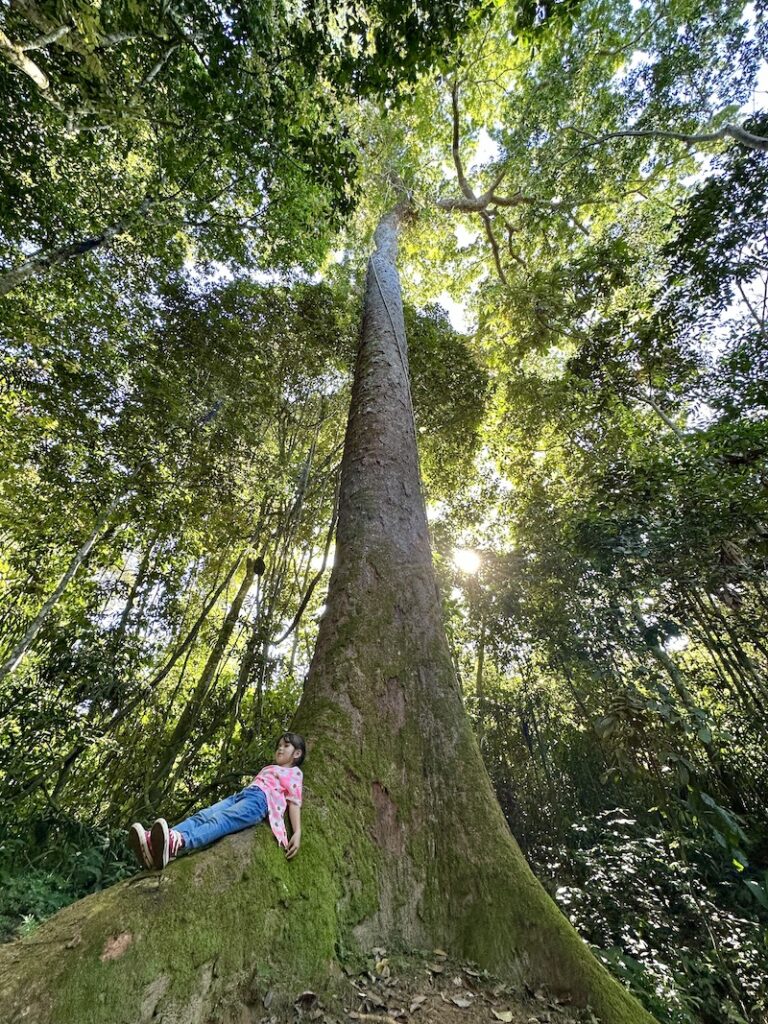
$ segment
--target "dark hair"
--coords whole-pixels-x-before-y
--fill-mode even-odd
[[[284,741],[300,751],[300,757],[294,762],[295,766],[300,766],[304,761],[306,754],[306,746],[304,738],[300,734],[287,732],[279,737],[277,742]]]

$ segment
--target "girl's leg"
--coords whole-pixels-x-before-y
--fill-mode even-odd
[[[227,808],[233,804],[237,794],[233,794],[210,806],[202,809],[175,826],[174,830],[180,833],[184,838],[185,847],[190,848],[204,844],[195,841],[195,837],[217,816],[225,812]]]
[[[181,835],[186,849],[191,850],[207,845],[228,834],[236,832],[251,826],[264,819],[268,813],[266,797],[257,786],[250,786],[245,789],[195,814],[175,827],[175,831]]]

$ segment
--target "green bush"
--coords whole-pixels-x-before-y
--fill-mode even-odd
[[[661,1024],[744,1024],[765,1019],[768,1012],[768,976],[766,954],[768,917],[763,906],[765,878],[752,877],[734,867],[724,867],[719,851],[691,844],[684,849],[679,836],[636,819],[623,809],[614,809],[586,818],[572,827],[568,841],[558,846],[530,851],[541,879],[548,880],[553,896],[608,969],[631,988]]]
[[[14,823],[12,831],[6,823],[0,845],[0,941],[6,941],[31,930],[40,922],[74,900],[100,889],[132,873],[135,869],[122,836],[114,836],[95,830],[63,816],[52,816]]]

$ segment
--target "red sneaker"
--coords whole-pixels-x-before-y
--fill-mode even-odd
[[[150,846],[153,865],[156,869],[161,870],[172,860],[176,857],[184,845],[183,837],[176,830],[170,829],[165,818],[158,818],[153,825],[150,836]]]
[[[150,842],[152,859],[154,868],[161,871],[169,863],[170,855],[169,847],[170,843],[170,831],[167,822],[164,818],[158,818],[153,824],[150,835]]]
[[[151,835],[149,831],[145,830],[142,824],[137,822],[131,825],[128,836],[128,843],[131,850],[141,865],[145,868],[151,870],[154,866],[152,850]]]

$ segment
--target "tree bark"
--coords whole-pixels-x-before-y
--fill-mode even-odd
[[[398,228],[407,211],[400,207],[384,217],[375,234],[376,251],[369,262],[362,329],[342,469],[336,555],[327,602],[305,690],[293,727],[308,737],[305,820],[300,855],[287,863],[265,828],[226,838],[206,853],[181,859],[162,877],[127,881],[65,909],[30,937],[0,952],[0,1019],[34,1019],[37,1024],[125,1024],[216,1021],[225,1024],[262,1017],[261,1000],[267,989],[295,996],[302,985],[328,985],[345,953],[376,947],[442,947],[520,982],[523,978],[592,1007],[606,1024],[650,1024],[652,1019],[599,964],[533,876],[508,829],[485,770],[462,701],[443,626],[420,483],[396,256]]]
[[[296,725],[312,737],[313,778],[321,805],[336,828],[353,816],[363,817],[363,827],[342,832],[352,865],[337,865],[344,881],[344,931],[362,947],[403,943],[428,948],[437,944],[492,968],[511,971],[570,995],[610,1021],[649,1019],[634,1001],[603,971],[532,875],[508,829],[486,773],[461,697],[443,626],[421,488],[408,371],[406,341],[396,260],[398,227],[407,211],[400,207],[383,218],[375,234],[376,251],[369,262],[362,330],[343,460],[336,553],[327,604]]]
[[[486,632],[485,620],[481,618],[478,644],[477,661],[475,683],[475,694],[477,701],[477,720],[476,731],[478,746],[482,748],[485,735],[485,704],[484,671]]]

